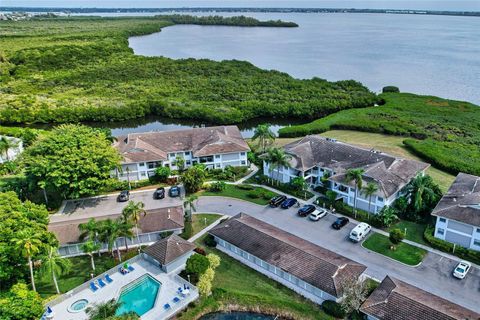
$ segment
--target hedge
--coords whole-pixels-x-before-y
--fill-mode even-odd
[[[345,318],[346,314],[346,313],[343,308],[340,304],[334,301],[329,300],[325,300],[322,304],[321,306],[325,313],[332,316],[336,318]]]

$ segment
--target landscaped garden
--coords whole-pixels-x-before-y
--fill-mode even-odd
[[[278,194],[260,187],[256,187],[244,184],[237,185],[225,184],[223,190],[214,191],[213,189],[207,188],[207,190],[201,191],[199,193],[200,196],[217,196],[230,197],[252,202],[260,205],[264,205],[268,204],[271,198]]]
[[[413,246],[403,242],[395,245],[391,243],[390,238],[377,233],[373,233],[361,244],[365,248],[386,256],[403,263],[411,266],[415,266],[419,264],[427,253],[427,251],[423,249]]]

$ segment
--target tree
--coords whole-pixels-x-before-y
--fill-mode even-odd
[[[124,238],[124,242],[126,251],[128,251],[128,240],[131,240],[133,237],[133,231],[132,233],[133,224],[129,221],[125,221],[122,219],[120,219],[120,223],[119,228],[120,228],[119,232],[119,236]]]
[[[187,221],[192,221],[192,211],[196,211],[196,206],[195,208],[194,202],[196,202],[198,198],[198,196],[193,194],[188,196],[187,196],[183,204],[186,211],[186,215]]]
[[[113,249],[116,249],[119,261],[122,261],[120,251],[116,240],[120,237],[121,231],[121,220],[116,220],[108,219],[100,222],[100,229],[99,238],[102,242],[107,243],[109,252],[111,253],[112,257],[114,257]]]
[[[18,232],[17,237],[12,239],[12,241],[17,249],[22,253],[22,255],[28,259],[28,266],[29,264],[31,282],[33,290],[36,291],[35,280],[34,278],[32,257],[39,253],[43,244],[41,240],[41,234],[37,233],[30,229],[26,229]]]
[[[97,303],[92,306],[86,308],[86,312],[89,318],[87,319],[92,320],[135,320],[140,318],[135,314],[133,312],[119,316],[116,316],[117,310],[121,307],[122,303],[115,300],[116,299],[111,299],[111,300],[104,302]]]
[[[35,320],[40,319],[44,311],[43,299],[41,298],[39,294],[34,291],[29,290],[26,284],[22,283],[17,283],[11,287],[9,291],[7,292],[0,293],[0,319],[11,320]]]
[[[49,213],[43,205],[36,205],[29,201],[22,202],[14,192],[0,193],[0,284],[4,288],[17,282],[18,279],[22,279],[29,273],[29,266],[27,257],[18,253],[23,249],[16,245],[14,239],[18,240],[23,237],[25,232],[37,236],[35,243],[40,249],[38,256],[42,255],[46,253],[46,244],[56,246],[58,242],[53,234],[48,231],[47,227],[48,225]]]
[[[378,213],[377,218],[383,226],[388,227],[398,220],[398,216],[396,214],[396,210],[393,208],[388,206],[384,206],[386,207],[383,207],[379,214]]]
[[[99,231],[100,225],[94,218],[90,218],[87,223],[83,223],[78,225],[78,227],[80,231],[80,235],[79,237],[82,241],[87,239],[92,242],[97,243],[99,239],[98,238],[100,230]],[[101,246],[99,244],[98,249],[98,254],[100,257],[100,248]]]
[[[42,258],[42,265],[41,263],[40,273],[45,277],[51,276],[56,290],[57,294],[60,294],[60,292],[57,280],[57,275],[62,275],[66,273],[70,270],[71,266],[71,262],[67,259],[63,259],[58,253],[56,247],[49,246],[48,250],[48,254]]]
[[[155,169],[155,176],[158,181],[162,182],[166,182],[169,177],[170,177],[171,173],[171,169],[168,167],[160,166]]]
[[[204,296],[207,296],[211,294],[212,283],[215,275],[215,271],[211,268],[210,267],[206,269],[204,273],[200,275],[199,280],[197,284],[198,289],[200,294]]]
[[[4,154],[6,158],[7,161],[10,161],[8,152],[12,149],[18,147],[18,144],[14,139],[5,137],[6,136],[1,136],[0,141],[0,154]]]
[[[378,185],[372,182],[368,182],[366,187],[363,190],[364,194],[369,198],[369,202],[368,213],[370,213],[372,198],[372,197],[378,190]]]
[[[335,202],[337,198],[337,194],[336,192],[332,190],[328,190],[326,193],[326,197],[329,204],[332,208],[335,204]]]
[[[194,193],[200,190],[205,181],[206,176],[205,167],[202,165],[195,165],[190,167],[185,171],[181,175],[180,179],[184,186],[187,193]]]
[[[91,262],[92,270],[95,271],[94,254],[96,252],[99,250],[100,250],[101,245],[93,241],[90,240],[82,244],[81,248],[82,252],[83,252],[90,256]]]
[[[183,172],[185,168],[185,160],[184,158],[180,156],[176,156],[175,160],[173,161],[173,165],[175,165],[178,169],[179,172]]]
[[[187,274],[193,274],[198,276],[206,271],[210,264],[208,258],[202,255],[198,254],[193,254],[193,255],[189,257],[186,263],[186,267],[185,270]]]
[[[382,92],[385,93],[399,93],[400,91],[398,87],[394,86],[386,86],[382,88]]]
[[[403,241],[405,235],[403,231],[397,228],[395,228],[391,230],[389,234],[389,238],[390,242],[394,245],[397,245]]]
[[[214,270],[220,265],[221,261],[220,257],[218,255],[211,253],[206,256],[209,262],[209,267],[213,269]]]
[[[442,196],[441,188],[437,185],[429,175],[419,175],[407,185],[406,190],[406,196],[409,202],[409,211],[412,212],[412,218],[416,220],[421,218],[425,218],[429,217],[431,212],[438,202]]]
[[[252,141],[257,141],[258,139],[258,144],[261,148],[262,153],[264,153],[266,149],[267,145],[269,145],[273,143],[276,137],[275,136],[274,132],[270,129],[270,125],[268,124],[261,124],[256,127],[254,131],[254,135],[252,137]]]
[[[104,186],[112,170],[119,166],[120,156],[112,146],[103,132],[85,126],[68,124],[56,127],[49,135],[34,142],[24,153],[25,173],[28,179],[36,185],[42,183],[44,188],[60,195],[64,198],[77,198],[83,196],[87,196],[97,193],[100,188]]]
[[[305,180],[303,177],[299,176],[294,178],[293,178],[290,183],[291,185],[295,190],[302,191],[305,193],[305,199],[306,197],[306,192],[309,186],[309,185]]]
[[[272,173],[273,172],[275,168],[277,172],[277,183],[279,183],[278,179],[279,175],[279,171],[281,167],[285,167],[290,168],[290,162],[291,156],[285,153],[284,149],[280,148],[273,147],[268,149],[267,154],[265,159],[269,164],[269,169]],[[273,173],[272,175],[272,180],[273,178]]]
[[[364,172],[364,170],[360,168],[356,169],[348,169],[345,176],[345,180],[348,184],[349,183],[353,180],[355,185],[354,204],[353,211],[356,218],[357,200],[358,190],[361,190],[363,185],[363,181],[362,176]]]
[[[356,311],[358,311],[360,307],[365,300],[367,296],[367,286],[365,285],[365,281],[358,281],[355,279],[351,278],[343,282],[343,298],[341,302],[342,307],[346,313],[350,313]]]
[[[142,217],[145,217],[147,213],[145,209],[144,208],[145,206],[143,202],[139,202],[129,201],[122,211],[122,218],[126,221],[130,221],[134,223],[135,224],[138,249],[140,252],[140,243],[138,223]]]

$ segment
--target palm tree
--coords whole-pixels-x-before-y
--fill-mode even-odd
[[[89,240],[81,245],[81,250],[85,253],[90,256],[91,262],[92,270],[95,271],[94,254],[96,252],[99,250],[100,250],[101,245],[93,241]]]
[[[281,167],[285,167],[290,168],[290,162],[291,156],[285,153],[284,149],[280,148],[272,147],[273,148],[269,148],[266,161],[270,163],[270,170],[272,173],[275,168],[277,171],[277,183],[279,184],[278,178],[279,176],[279,170]],[[272,178],[273,180],[273,176],[272,174]]]
[[[363,182],[362,177],[364,170],[360,168],[356,168],[358,169],[348,169],[346,173],[345,180],[348,184],[349,183],[354,180],[355,185],[354,206],[353,211],[355,215],[355,219],[356,218],[357,198],[358,190],[361,190],[363,186]]]
[[[119,222],[120,222],[120,227],[119,225],[120,230],[119,235],[124,238],[124,242],[126,250],[127,252],[128,250],[128,240],[131,240],[133,237],[133,233],[132,231],[133,225],[130,221],[126,221],[122,219],[124,218],[122,217]]]
[[[192,194],[187,197],[186,198],[183,205],[186,211],[187,222],[188,221],[192,221],[192,211],[196,211],[196,207],[195,207],[194,203],[198,198],[198,196],[193,194]]]
[[[112,299],[108,301],[95,304],[93,306],[89,307],[85,310],[88,316],[89,316],[89,320],[100,320],[109,318],[115,316],[117,311],[120,307],[122,303],[115,300],[116,299]]]
[[[71,264],[70,260],[62,258],[58,253],[56,248],[50,245],[48,249],[48,254],[42,258],[42,262],[40,272],[43,276],[51,275],[54,283],[57,294],[60,294],[60,292],[56,276],[64,274],[68,272],[71,268]]]
[[[275,139],[276,138],[274,132],[270,130],[270,125],[268,124],[261,124],[256,127],[254,133],[252,137],[252,141],[258,140],[261,147],[262,153],[264,153],[266,149],[266,146],[272,143]]]
[[[116,240],[120,237],[121,231],[121,222],[118,220],[107,219],[102,221],[101,224],[99,236],[100,240],[108,245],[108,251],[114,256],[113,250],[116,249],[119,261],[122,261],[120,252]]]
[[[33,266],[32,257],[40,252],[41,247],[42,243],[40,239],[41,235],[37,233],[33,233],[30,229],[24,229],[26,230],[19,231],[16,238],[14,238],[10,241],[14,242],[14,243],[18,250],[22,252],[23,256],[27,258],[29,266],[30,272],[31,282],[33,290],[36,291],[33,270]]]
[[[426,175],[419,175],[408,185],[407,189],[407,193],[409,196],[410,203],[412,204],[414,209],[417,213],[421,213],[425,208],[431,206],[428,204],[432,204],[432,209],[435,205],[435,202],[437,202],[441,196],[441,192],[437,185],[436,186],[430,176]]]
[[[146,216],[147,212],[145,211],[144,206],[145,206],[143,202],[139,202],[129,201],[129,202],[124,208],[122,211],[122,217],[123,217],[130,221],[134,222],[136,229],[136,234],[138,246],[138,250],[140,251],[140,242],[138,230],[138,223],[142,216]]]
[[[99,231],[99,224],[94,218],[90,218],[87,223],[79,224],[78,229],[79,227],[80,233],[80,240],[83,240],[82,241],[86,239],[92,241],[96,243],[98,242]],[[100,247],[102,246],[98,246],[98,254],[100,257]]]
[[[5,154],[7,162],[8,160],[9,162],[9,157],[8,152],[10,149],[18,147],[18,143],[13,139],[8,139],[7,137],[3,136],[0,139],[0,153],[1,153]]]
[[[372,196],[378,191],[378,185],[372,182],[368,182],[366,187],[363,190],[364,194],[368,197],[369,197],[369,202],[368,213],[370,213],[371,204],[372,200]]]

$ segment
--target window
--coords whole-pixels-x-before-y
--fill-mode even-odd
[[[146,176],[146,172],[141,172],[141,176],[144,177]]]
[[[438,228],[437,230],[437,234],[442,235],[444,235],[445,230],[441,228]]]
[[[384,200],[382,197],[378,197],[378,200],[379,202],[383,202]]]
[[[139,165],[140,167],[144,167],[145,165],[144,161],[143,163],[142,161]]]
[[[446,221],[446,219],[444,218],[439,218],[439,221],[443,223],[447,222]]]
[[[169,157],[174,158],[175,158],[176,154],[175,153],[171,153],[170,152]]]
[[[191,161],[189,160],[187,160],[186,163],[186,165],[191,165]]]
[[[480,248],[480,239],[474,239],[474,243],[472,243],[476,246],[479,246]]]
[[[185,157],[186,156],[189,156],[190,154],[190,152],[188,151],[186,152],[184,152]]]
[[[480,233],[480,228],[477,228],[476,231],[478,233]]]
[[[216,163],[215,166],[216,168],[220,168],[221,166],[221,164],[220,163]]]
[[[241,156],[245,156],[245,152],[241,152]]]
[[[246,161],[242,160],[241,163],[242,165],[246,165]]]
[[[220,159],[221,156],[219,155],[215,155],[215,159]]]

